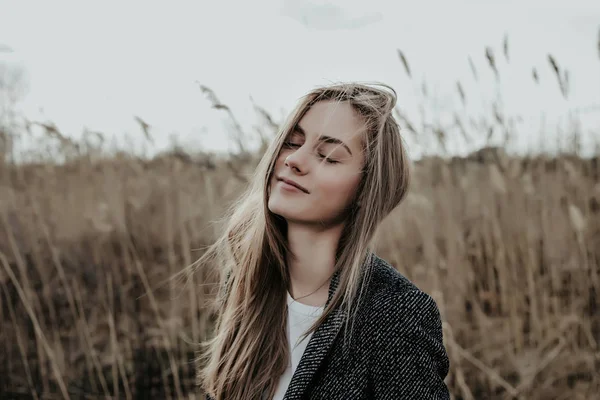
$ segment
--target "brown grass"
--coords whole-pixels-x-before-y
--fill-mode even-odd
[[[79,397],[83,391],[127,398],[138,396],[153,383],[159,396],[182,398],[192,389],[193,369],[189,364],[196,342],[210,335],[213,315],[205,311],[205,301],[211,297],[210,274],[197,276],[182,294],[179,286],[159,284],[197,256],[193,249],[209,244],[218,226],[208,223],[218,218],[225,205],[244,185],[225,164],[209,171],[199,163],[168,157],[152,164],[134,158],[93,162],[82,160],[62,166],[5,166],[0,214],[1,360],[4,390],[35,390]],[[574,157],[516,159],[496,149],[464,159],[429,158],[416,163],[414,188],[407,200],[381,227],[376,251],[436,298],[443,314],[446,344],[453,362],[448,384],[458,398],[572,398],[573,393],[590,394],[600,390],[597,371],[600,364],[598,307],[600,240],[600,191],[598,158],[585,160]]]

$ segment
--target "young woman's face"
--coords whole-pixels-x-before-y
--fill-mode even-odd
[[[348,102],[319,101],[310,108],[289,135],[278,157],[269,186],[269,195],[268,206],[270,211],[283,217],[289,222],[316,224],[335,224],[341,222],[345,216],[344,210],[348,208],[353,200],[360,181],[364,158],[361,141],[364,123]],[[298,189],[282,180],[293,181],[304,189]]]

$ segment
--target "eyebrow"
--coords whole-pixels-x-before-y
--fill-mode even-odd
[[[324,135],[320,135],[318,139],[319,142],[329,143],[333,144],[337,144],[341,145],[347,150],[350,155],[352,155],[352,153],[350,149],[344,142],[339,139],[330,136]],[[306,137],[306,134],[303,128],[298,124],[297,123],[293,129],[297,131]]]

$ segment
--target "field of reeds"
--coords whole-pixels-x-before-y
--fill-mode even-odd
[[[107,153],[64,137],[55,126],[42,126],[61,151],[61,163],[43,158],[15,164],[6,154],[0,166],[0,398],[71,398],[176,399],[203,398],[194,387],[194,344],[211,336],[215,316],[206,307],[214,292],[215,274],[201,270],[186,287],[167,279],[194,261],[219,231],[218,219],[230,201],[240,193],[261,154],[244,151],[226,158],[172,151],[148,159],[125,152]],[[499,147],[486,147],[465,157],[426,157],[415,163],[413,187],[405,202],[383,223],[377,235],[375,251],[437,300],[444,322],[444,337],[452,365],[447,383],[455,399],[592,399],[600,393],[600,165],[598,156],[583,158],[572,152],[549,155],[514,156]],[[399,115],[404,127],[416,134],[422,130]],[[230,111],[204,86],[215,107]],[[259,110],[267,120],[266,128],[277,126],[264,110]],[[506,123],[492,116],[496,127]]]

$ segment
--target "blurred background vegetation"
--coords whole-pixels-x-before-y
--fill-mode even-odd
[[[15,114],[13,105],[21,95],[23,79],[19,71],[0,65],[0,327],[0,398],[17,398],[204,398],[194,387],[194,344],[211,336],[215,316],[205,306],[215,292],[215,274],[201,270],[187,287],[164,281],[194,261],[219,231],[218,219],[231,200],[239,194],[281,121],[256,104],[254,108],[263,123],[255,129],[262,144],[257,151],[248,148],[245,133],[230,109],[209,86],[198,86],[216,110],[220,110],[230,119],[235,150],[226,155],[202,151],[190,152],[175,143],[169,150],[149,156],[113,146],[103,132],[86,131],[78,141],[66,136],[51,122],[32,121]],[[374,250],[436,299],[444,321],[444,339],[452,363],[447,383],[455,399],[592,399],[600,393],[600,318],[598,294],[600,289],[600,126],[595,130],[590,156],[582,157],[582,132],[575,116],[568,139],[561,142],[558,153],[514,154],[505,149],[514,139],[514,119],[494,103],[467,130],[458,116],[453,125],[414,123],[398,108],[395,113],[408,140],[420,143],[435,143],[443,149],[458,134],[467,142],[502,135],[504,145],[488,145],[462,158],[443,153],[416,160],[414,184],[406,201],[381,225]],[[568,96],[568,75],[551,54],[546,61],[558,79],[538,84],[559,85],[562,96]],[[15,143],[35,129],[45,133],[27,154],[16,154]],[[497,57],[508,57],[508,39],[499,54],[483,48],[489,67],[498,74]],[[135,117],[147,141],[152,142],[152,127],[140,117]],[[410,77],[409,59],[398,49],[399,64]],[[431,98],[424,85],[421,106],[431,108]],[[456,90],[463,102],[469,97],[458,80]],[[538,81],[537,70],[531,69],[531,79]]]

